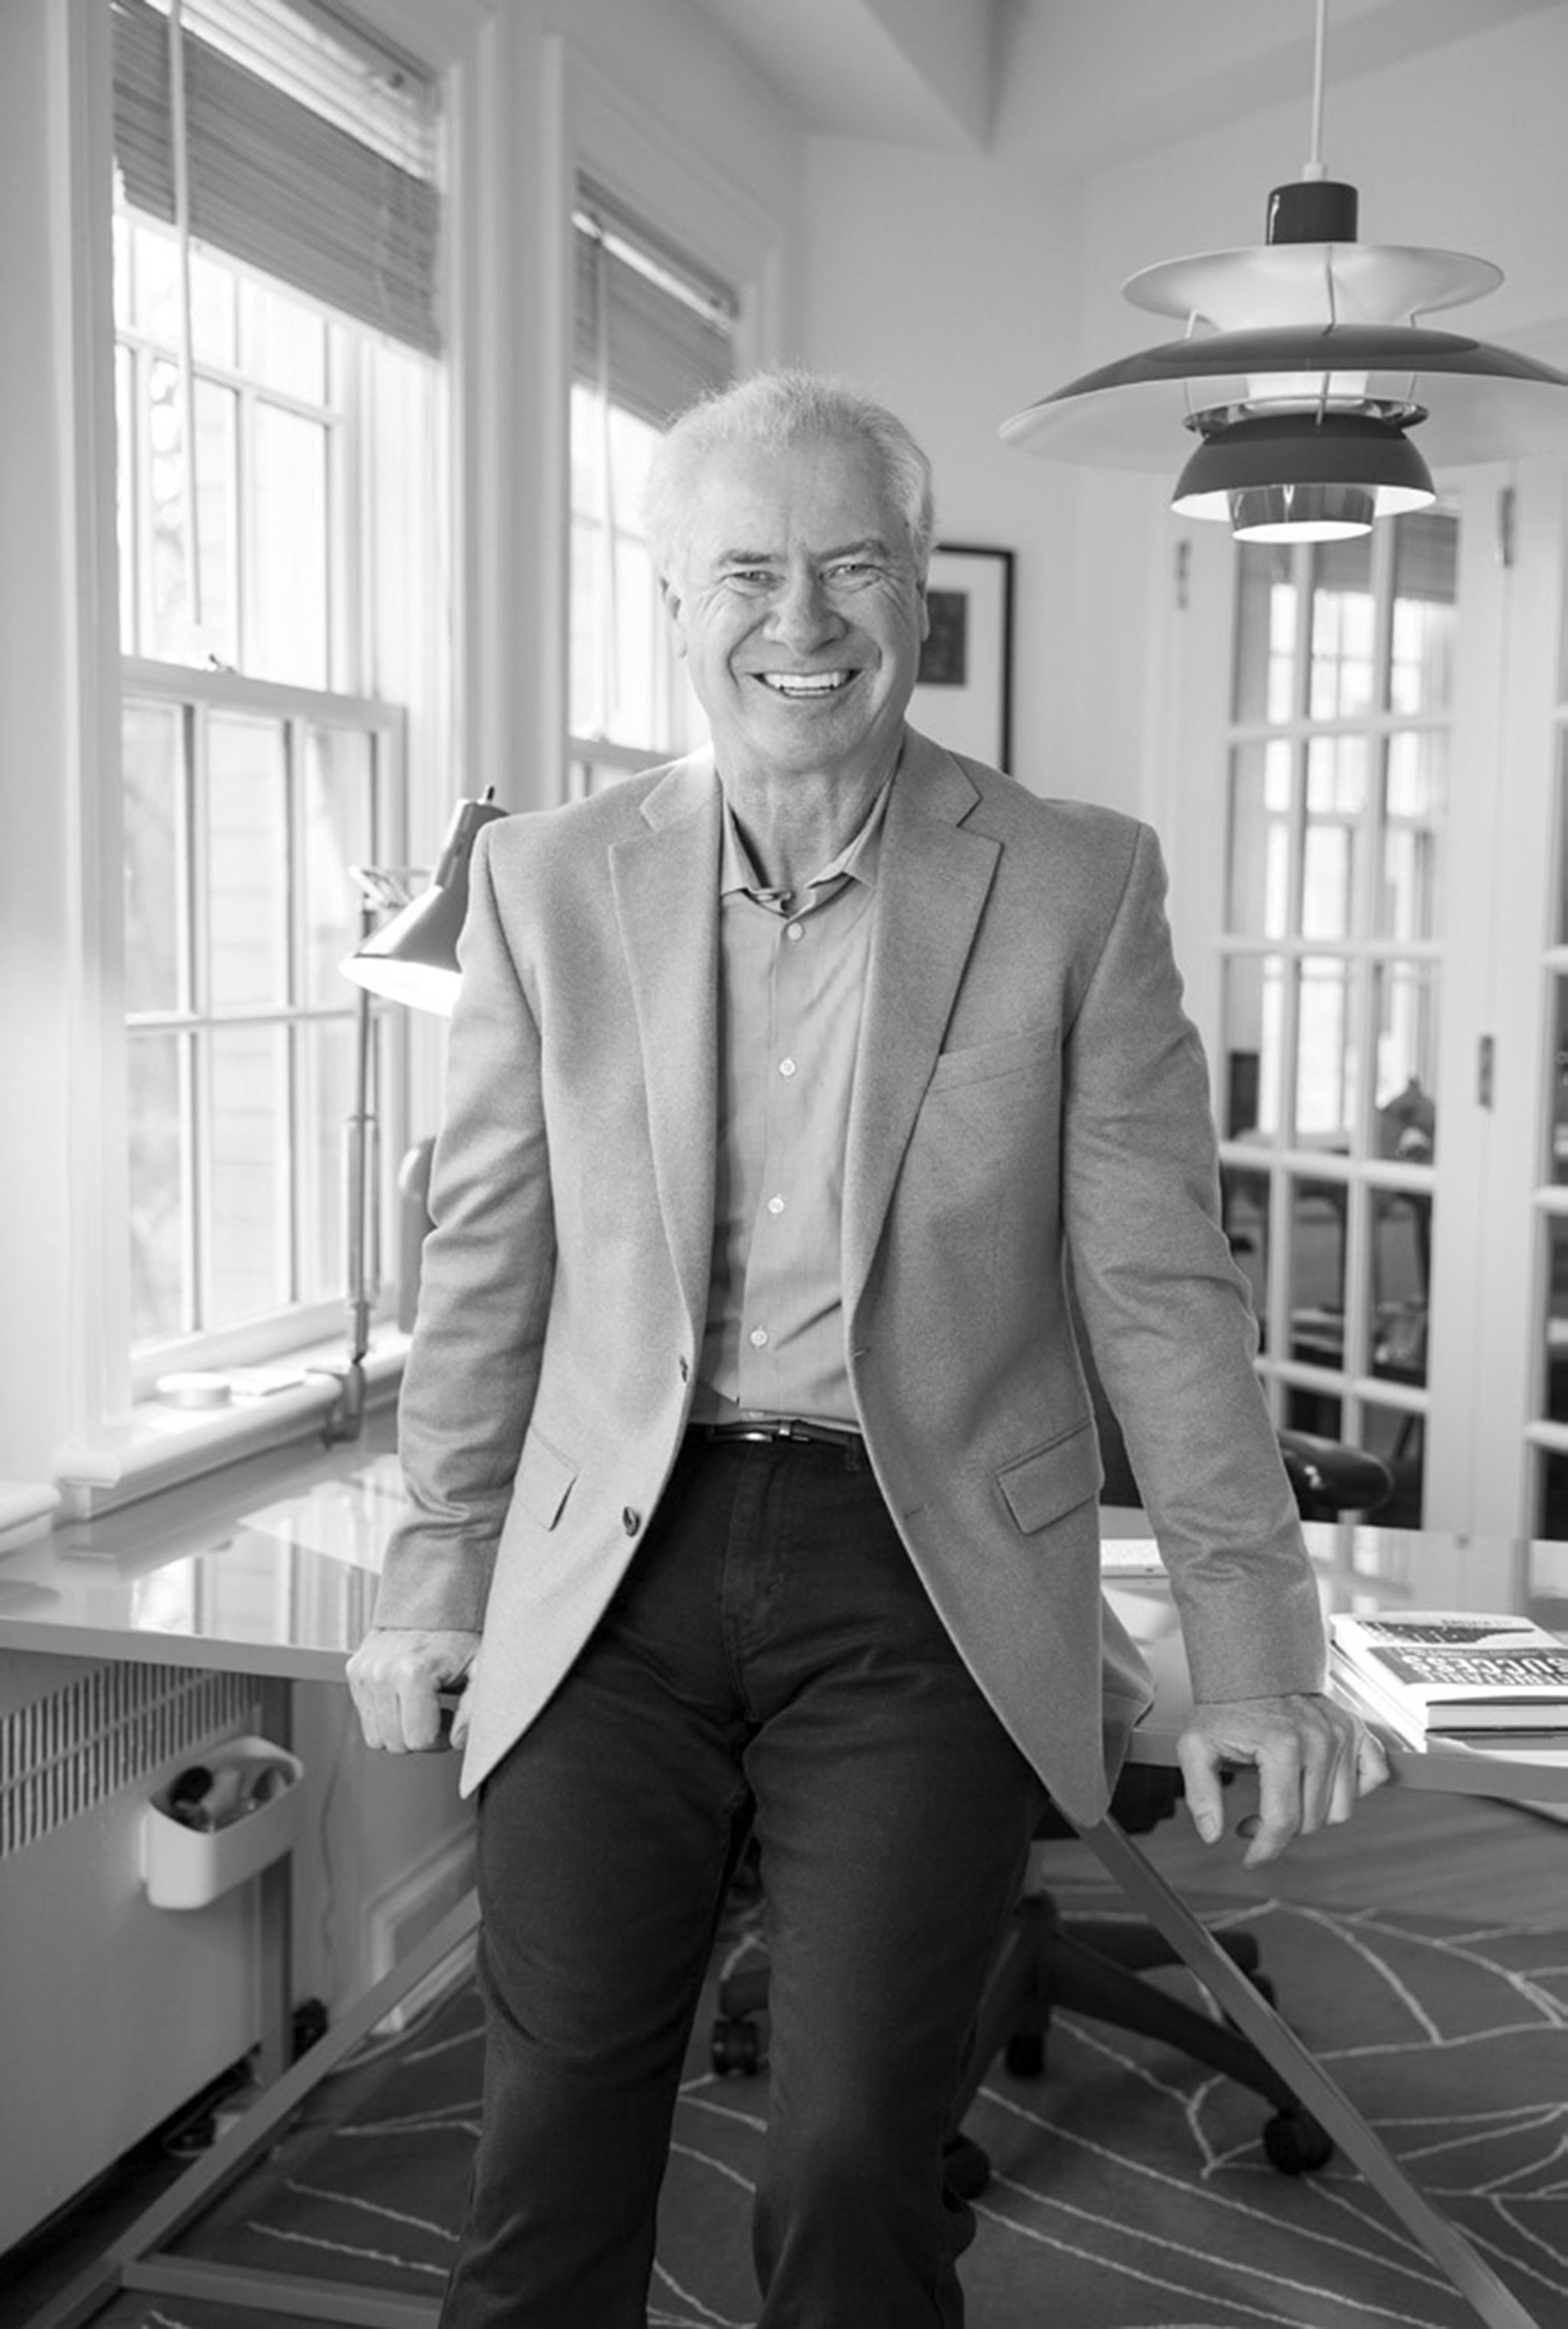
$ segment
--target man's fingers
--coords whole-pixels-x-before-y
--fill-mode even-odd
[[[445,1730],[440,1692],[463,1681],[479,1647],[477,1634],[388,1628],[371,1633],[348,1663],[348,1678],[368,1747],[395,1753],[431,1751],[444,1743]]]
[[[1219,1759],[1195,1740],[1184,1737],[1178,1743],[1178,1754],[1184,1784],[1184,1799],[1200,1838],[1209,1844],[1218,1840],[1225,1828]]]

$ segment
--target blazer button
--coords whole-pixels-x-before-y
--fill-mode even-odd
[[[641,1524],[641,1517],[638,1512],[629,1506],[623,1510],[622,1520],[624,1532],[630,1536],[634,1536],[639,1531]]]

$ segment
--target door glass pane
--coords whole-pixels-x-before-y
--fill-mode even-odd
[[[1415,1528],[1422,1525],[1424,1473],[1425,1421],[1422,1415],[1366,1401],[1362,1404],[1357,1444],[1382,1459],[1392,1474],[1394,1485],[1390,1499],[1373,1515],[1376,1524],[1394,1528]]]
[[[1291,1356],[1300,1361],[1336,1368],[1343,1363],[1344,1351],[1347,1186],[1344,1182],[1293,1176],[1290,1177],[1289,1263]]]
[[[127,1065],[128,1131],[130,1277],[133,1334],[137,1343],[171,1336],[191,1325],[193,1307],[190,1267],[188,1054],[184,1039],[169,1032],[134,1032],[128,1036]]]
[[[1357,1053],[1350,1016],[1352,966],[1340,958],[1309,957],[1300,963],[1298,1001],[1297,1055],[1293,1118],[1296,1141],[1338,1151],[1349,1149],[1356,1123]]]
[[[280,1308],[289,1298],[289,1119],[286,1031],[277,1026],[215,1027],[208,1036],[208,1116],[211,1160],[207,1324],[216,1328]]]
[[[1225,965],[1223,999],[1224,1046],[1224,1082],[1219,1112],[1226,1138],[1243,1139],[1253,1134],[1272,1136],[1279,1127],[1284,966],[1277,957],[1235,957]]]
[[[1365,815],[1366,793],[1366,740],[1360,735],[1313,738],[1307,754],[1307,803],[1300,929],[1304,937],[1342,938],[1352,934],[1356,888],[1357,843]]]
[[[130,1014],[174,1011],[185,999],[186,981],[183,940],[186,872],[181,713],[173,706],[127,701],[122,712],[122,770],[124,798],[125,928],[127,1008]]]
[[[371,739],[362,731],[312,727],[304,731],[303,787],[304,929],[306,1000],[312,1006],[332,1008],[353,1000],[339,966],[358,935],[358,892],[348,869],[354,864],[368,865],[378,860],[373,816],[374,762]]]
[[[1268,1289],[1271,1175],[1266,1169],[1253,1170],[1231,1164],[1222,1170],[1222,1218],[1235,1260],[1247,1281],[1253,1313],[1259,1323],[1262,1348],[1269,1347]]]
[[[1362,715],[1373,707],[1376,637],[1376,604],[1371,587],[1372,536],[1365,535],[1347,542],[1315,544],[1311,555],[1311,598],[1309,712],[1314,721]]]
[[[1428,1192],[1386,1190],[1374,1186],[1367,1189],[1369,1277],[1367,1297],[1372,1344],[1371,1371],[1377,1375],[1411,1385],[1426,1382],[1432,1201]]]
[[[1554,1216],[1546,1224],[1546,1242],[1548,1268],[1545,1349],[1542,1355],[1544,1388],[1542,1411],[1550,1421],[1568,1422],[1568,1221]]]
[[[1234,677],[1234,715],[1238,721],[1280,723],[1291,718],[1296,700],[1297,594],[1290,549],[1282,544],[1242,544],[1238,555],[1235,665]]]
[[[208,727],[206,781],[209,917],[208,950],[211,1004],[215,1009],[281,1005],[288,1000],[287,851],[286,766],[284,731],[280,723],[213,713]]]
[[[1394,570],[1390,648],[1389,705],[1398,714],[1434,714],[1446,713],[1451,702],[1459,521],[1450,514],[1428,510],[1402,518],[1394,531]]]
[[[1241,745],[1232,755],[1227,927],[1235,934],[1276,938],[1286,934],[1290,926],[1290,843],[1292,746],[1282,739]]]
[[[1554,980],[1555,1019],[1555,1038],[1554,1052],[1554,1073],[1550,1098],[1551,1120],[1550,1125],[1551,1155],[1547,1177],[1558,1184],[1568,1183],[1568,978],[1560,976]]]
[[[1379,875],[1376,896],[1375,933],[1379,937],[1410,940],[1429,939],[1436,935],[1440,898],[1439,879],[1447,803],[1447,736],[1439,731],[1398,731],[1386,740],[1379,836]]]
[[[1437,972],[1432,965],[1394,963],[1380,966],[1376,972],[1376,1155],[1407,1164],[1430,1164],[1435,1154],[1435,1107],[1431,1097],[1436,1078],[1437,1022]]]

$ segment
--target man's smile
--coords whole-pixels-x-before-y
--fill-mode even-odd
[[[773,692],[789,698],[818,698],[834,694],[850,683],[857,674],[854,671],[845,669],[809,674],[775,671],[765,671],[753,674]]]

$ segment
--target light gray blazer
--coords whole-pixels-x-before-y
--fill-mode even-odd
[[[851,1386],[877,1477],[920,1576],[978,1683],[1066,1810],[1097,1817],[1130,1726],[1148,1702],[1146,1669],[1100,1594],[1095,1432],[1064,1296],[1064,1249],[1070,1246],[1080,1306],[1171,1575],[1198,1695],[1219,1700],[1321,1687],[1323,1628],[1291,1495],[1255,1376],[1244,1287],[1217,1222],[1217,1175],[1207,1075],[1170,954],[1159,848],[1150,830],[1115,813],[1037,797],[910,731],[888,806],[846,1165],[841,1259]],[[714,1208],[719,786],[705,752],[566,808],[493,822],[476,848],[416,1334],[401,1394],[400,1446],[415,1512],[389,1548],[377,1624],[482,1629],[462,1785],[470,1791],[532,1721],[585,1645],[657,1506],[689,1418],[709,1290]]]

